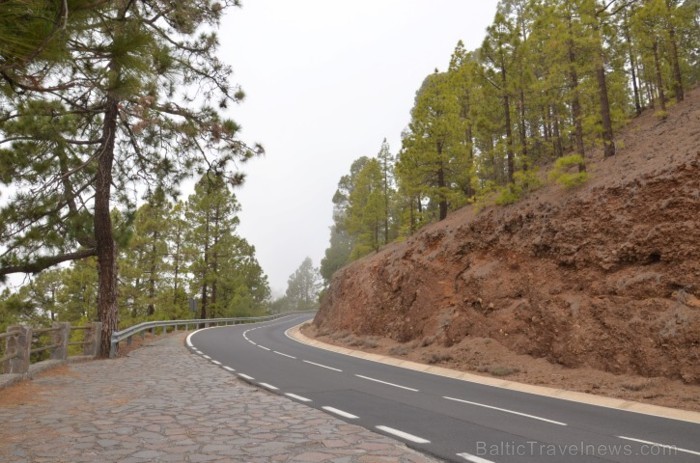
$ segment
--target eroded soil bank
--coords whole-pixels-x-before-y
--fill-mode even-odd
[[[582,187],[566,191],[557,186],[547,186],[515,205],[476,212],[470,206],[452,214],[442,222],[427,227],[404,242],[394,244],[337,272],[314,322],[314,331],[325,340],[431,363],[538,384],[609,395],[700,411],[700,90],[694,90],[685,101],[670,109],[668,119],[659,119],[649,112],[634,120],[618,138],[618,155],[605,160],[597,150],[590,155],[591,180]]]

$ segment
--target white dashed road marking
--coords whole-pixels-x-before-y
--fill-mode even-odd
[[[700,452],[686,449],[666,444],[653,442],[624,436],[617,436],[618,438],[639,443],[645,444],[674,451],[686,453],[700,456]]]
[[[323,406],[322,409],[334,414],[344,417],[348,419],[358,419],[359,417],[355,415],[349,413],[329,406]]]
[[[464,453],[460,453],[456,455],[470,462],[475,463],[494,463],[493,461],[482,458],[465,452]]]
[[[355,376],[363,379],[391,386],[398,388],[415,392],[419,392],[419,390],[417,389],[404,386],[393,383],[387,382],[377,379],[357,374]]]
[[[386,426],[381,425],[376,427],[376,429],[395,436],[415,443],[422,444],[429,444],[430,441],[414,435]]]
[[[285,393],[286,396],[299,401],[307,403],[310,402],[312,402],[312,400],[305,397],[301,396],[291,393]]]
[[[305,360],[304,359],[304,363],[327,369],[332,371],[339,372],[343,372],[341,371],[343,370],[332,367],[317,363]]]
[[[488,405],[445,396],[442,397],[445,399],[458,402],[481,407],[495,410],[529,418],[553,424],[563,426],[567,426],[567,424],[562,422],[556,421],[533,415],[531,415],[515,411]]]

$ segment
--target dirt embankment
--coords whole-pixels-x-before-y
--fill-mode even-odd
[[[605,161],[597,151],[591,154],[591,179],[586,185],[567,192],[556,186],[547,186],[518,204],[502,208],[488,208],[477,214],[469,207],[456,212],[440,223],[431,225],[404,242],[394,244],[337,272],[314,323],[317,332],[341,342],[390,351],[396,355],[484,373],[513,375],[510,379],[567,387],[568,380],[583,372],[587,382],[577,389],[594,392],[617,374],[633,393],[652,386],[643,378],[654,378],[664,389],[676,384],[691,397],[681,407],[700,409],[700,231],[700,90],[694,90],[685,101],[673,107],[665,121],[649,112],[634,120],[618,139],[618,155]],[[645,398],[643,391],[635,399]]]

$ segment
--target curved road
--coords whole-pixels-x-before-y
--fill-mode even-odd
[[[311,315],[296,315],[264,323],[205,329],[188,336],[188,346],[192,351],[240,378],[271,391],[325,411],[347,421],[396,438],[413,448],[449,461],[478,463],[525,462],[628,462],[633,463],[700,462],[700,423],[690,423],[507,390],[380,364],[319,349],[299,343],[286,336],[286,330],[309,319]]]

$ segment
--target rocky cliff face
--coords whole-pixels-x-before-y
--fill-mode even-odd
[[[510,350],[570,367],[586,366],[605,371],[682,379],[685,383],[700,384],[700,91],[694,91],[662,121],[649,113],[635,120],[618,140],[619,153],[615,158],[597,161],[591,168],[592,178],[586,185],[567,192],[556,186],[546,187],[520,203],[507,207],[486,209],[477,214],[469,207],[451,214],[445,221],[427,227],[403,243],[396,243],[337,272],[314,323],[324,331],[349,331],[357,335],[383,336],[402,343],[423,339],[451,346],[470,336],[491,338]]]

